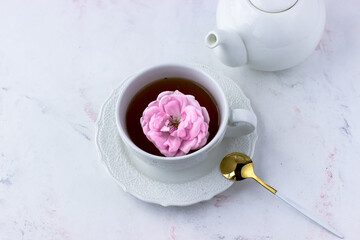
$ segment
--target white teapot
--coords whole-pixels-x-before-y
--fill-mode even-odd
[[[267,71],[275,71],[289,68],[301,62],[311,54],[318,44],[321,38],[324,29],[325,19],[325,8],[323,0],[219,0],[217,12],[217,29],[209,32],[205,38],[205,43],[218,57],[223,63],[229,66],[234,67],[240,66],[246,64],[252,68]]]

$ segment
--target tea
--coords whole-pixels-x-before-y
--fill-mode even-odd
[[[133,98],[128,107],[126,114],[126,127],[128,135],[135,145],[147,152],[154,155],[163,156],[153,143],[148,140],[144,133],[140,124],[140,119],[144,111],[150,102],[154,101],[161,92],[168,91],[173,91],[177,90],[187,95],[193,95],[200,105],[206,108],[210,116],[209,129],[209,136],[207,142],[208,144],[217,133],[220,123],[220,119],[218,107],[214,99],[208,91],[200,85],[190,80],[178,78],[166,78],[164,79],[158,80],[151,83],[140,90]],[[197,151],[195,150],[191,152]]]

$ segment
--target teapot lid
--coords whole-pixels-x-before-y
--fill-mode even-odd
[[[271,0],[273,1],[265,0],[249,0],[249,1],[252,5],[260,10],[265,11],[263,12],[277,13],[289,10],[292,7],[296,4],[298,0]]]

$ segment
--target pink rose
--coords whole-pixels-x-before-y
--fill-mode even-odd
[[[206,108],[200,106],[197,100],[191,95],[185,95],[177,90],[175,91],[166,91],[159,94],[156,100],[150,103],[144,111],[140,121],[144,133],[151,142],[158,148],[161,153],[167,157],[181,156],[186,154],[191,150],[195,150],[201,148],[206,144],[209,133],[208,131],[210,119]]]

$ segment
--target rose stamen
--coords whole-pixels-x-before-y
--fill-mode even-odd
[[[172,130],[176,130],[178,127],[180,123],[180,119],[173,116],[170,116],[169,120],[169,124],[168,125]]]

